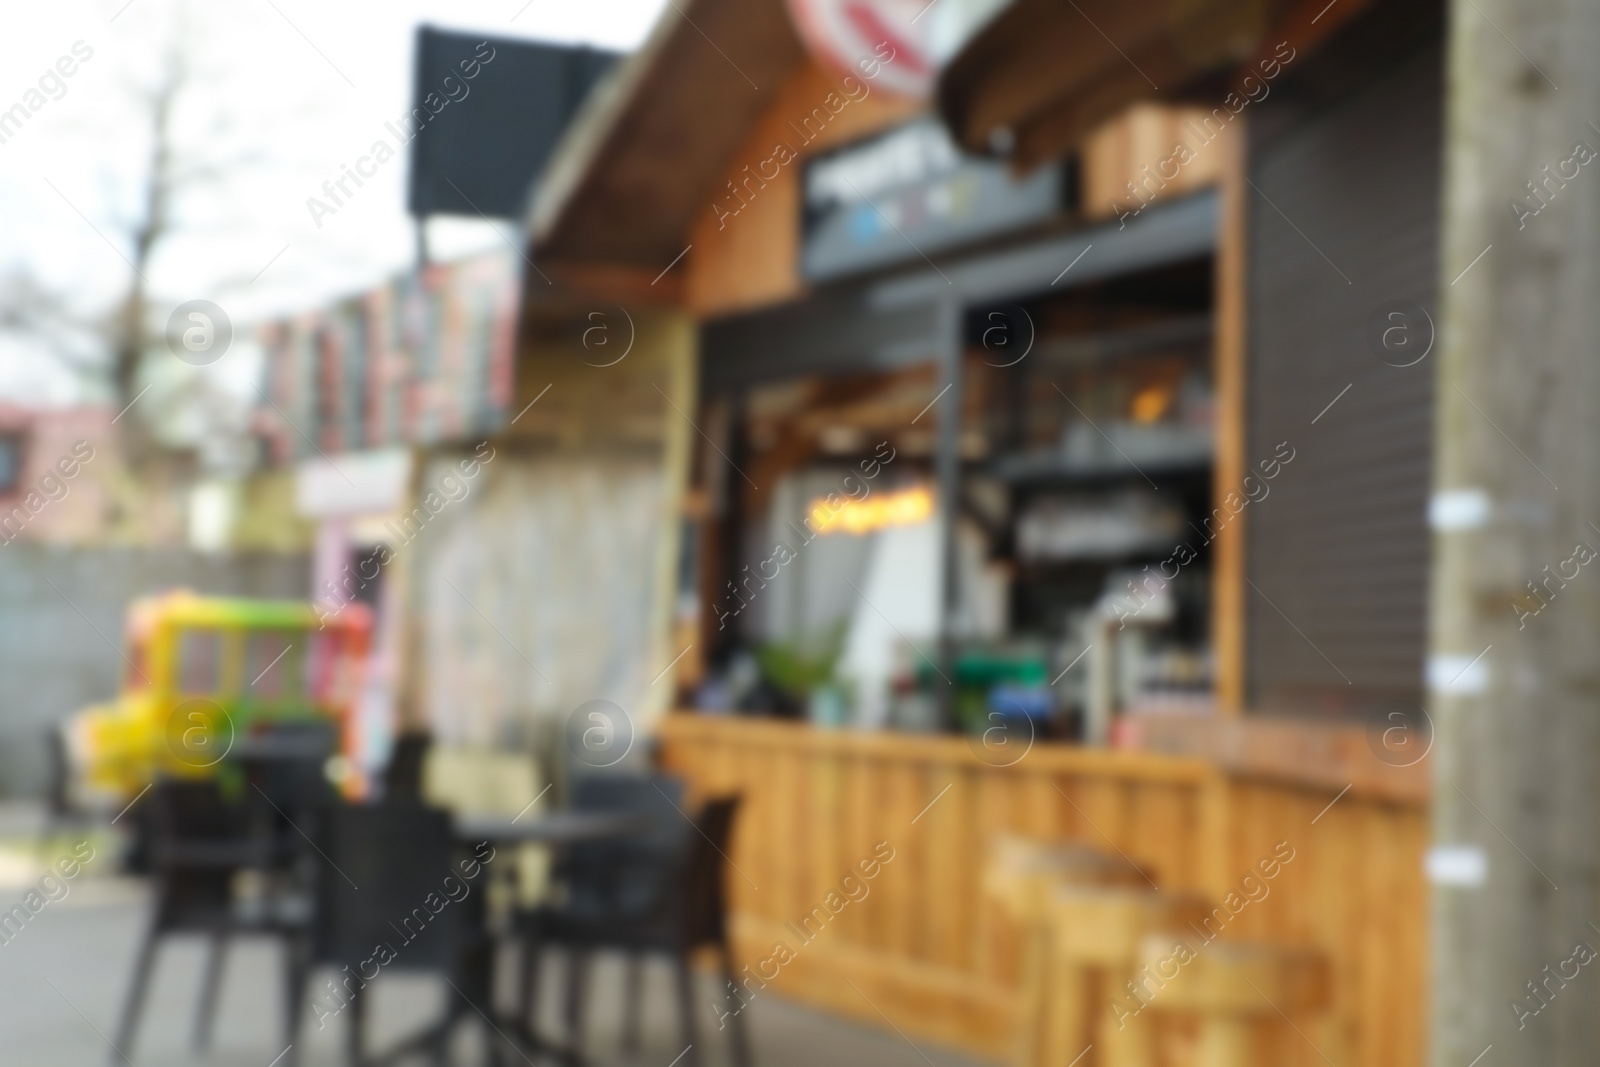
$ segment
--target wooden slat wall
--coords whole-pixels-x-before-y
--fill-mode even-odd
[[[888,1019],[908,1034],[1001,1059],[1009,1052],[1018,947],[1015,934],[979,897],[979,878],[989,840],[1005,832],[1069,839],[1120,850],[1148,870],[1163,890],[1198,892],[1216,903],[1283,840],[1296,850],[1265,898],[1244,908],[1222,936],[1317,947],[1331,959],[1334,975],[1334,1007],[1296,1047],[1288,1047],[1286,1064],[1357,1063],[1370,1067],[1417,1065],[1423,1061],[1427,913],[1422,861],[1428,830],[1424,806],[1369,797],[1353,788],[1323,813],[1338,789],[1243,780],[1200,760],[1039,744],[1012,768],[993,768],[976,758],[961,738],[824,732],[793,724],[674,715],[660,729],[664,764],[688,780],[694,797],[737,791],[745,798],[730,859],[739,870],[730,877],[739,963],[755,964],[780,940],[796,953],[773,981],[771,990],[881,1027]],[[861,901],[850,903],[808,943],[790,930],[881,840],[896,850]]]
[[[1142,200],[1166,202],[1220,181],[1226,166],[1226,145],[1212,148],[1208,139],[1217,139],[1218,123],[1213,119],[1212,132],[1206,133],[1204,122],[1213,113],[1205,107],[1174,107],[1151,103],[1136,104],[1092,130],[1079,148],[1082,209],[1085,219],[1102,220],[1141,210]],[[1180,142],[1192,151],[1189,164],[1169,166],[1174,178],[1160,174],[1161,166],[1176,158]]]

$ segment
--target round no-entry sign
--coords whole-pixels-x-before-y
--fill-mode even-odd
[[[936,72],[932,54],[932,16],[924,17],[934,5],[928,0],[788,0],[789,9],[802,39],[821,62],[838,73],[870,81],[875,87],[899,96],[926,98],[933,88]]]

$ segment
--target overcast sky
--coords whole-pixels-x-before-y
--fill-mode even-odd
[[[53,0],[48,4],[8,4],[6,31],[0,35],[0,115],[18,104],[38,109],[0,145],[0,276],[24,268],[86,314],[108,307],[129,279],[127,224],[134,217],[149,145],[135,87],[153,82],[168,43],[177,40],[194,71],[191,91],[182,100],[176,136],[181,157],[217,174],[197,181],[180,203],[175,234],[148,271],[152,291],[167,307],[195,297],[215,300],[240,326],[365,289],[413,262],[415,233],[404,209],[405,155],[387,164],[336,214],[315,227],[305,202],[385,134],[384,127],[408,109],[414,28],[423,21],[443,28],[624,49],[638,47],[665,0],[333,0]],[[36,350],[0,336],[0,397],[58,404],[80,399],[71,381]],[[503,245],[501,236],[476,221],[438,223],[430,233],[437,259]]]

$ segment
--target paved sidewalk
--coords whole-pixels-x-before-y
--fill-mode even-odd
[[[109,1043],[147,907],[146,888],[139,880],[86,875],[74,881],[67,897],[46,906],[10,942],[0,944],[0,1062],[9,1067],[103,1067],[114,1062]],[[241,942],[230,955],[222,989],[214,1049],[201,1059],[187,1050],[202,961],[201,942],[182,938],[169,941],[159,958],[143,1026],[127,1060],[135,1067],[175,1067],[199,1063],[212,1067],[268,1067],[280,1053],[281,972],[278,950],[268,941]],[[749,1007],[757,1067],[868,1066],[885,1067],[972,1067],[975,1063],[919,1041],[916,1048],[900,1035],[832,1018],[768,994]],[[672,1009],[670,973],[663,964],[647,968],[642,1053],[631,1061],[614,1051],[620,1013],[620,962],[602,959],[595,968],[588,1045],[597,1066],[667,1067],[682,1050]],[[371,1026],[377,1049],[432,1018],[442,1002],[439,982],[422,976],[394,975],[375,986]],[[307,1013],[302,1067],[333,1067],[340,1062],[342,1032],[335,1022],[320,1033]],[[699,1032],[709,1067],[726,1063],[725,1039],[707,1008]],[[478,1027],[462,1027],[454,1063],[480,1064]],[[21,900],[27,888],[0,884],[0,911]],[[707,1005],[717,992],[715,980],[705,976],[698,1000]],[[560,988],[560,976],[552,970],[543,986],[549,992]],[[15,849],[5,853],[17,866]]]

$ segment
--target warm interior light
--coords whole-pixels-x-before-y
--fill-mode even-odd
[[[872,494],[860,500],[846,498],[836,507],[830,507],[825,496],[813,501],[807,511],[809,526],[819,534],[838,532],[862,534],[893,526],[908,525],[926,520],[933,514],[933,496],[926,487],[916,486],[895,492]]]
[[[1169,383],[1158,383],[1146,387],[1137,393],[1133,398],[1130,406],[1132,418],[1136,423],[1147,424],[1157,421],[1167,413],[1175,396],[1175,387]]]

